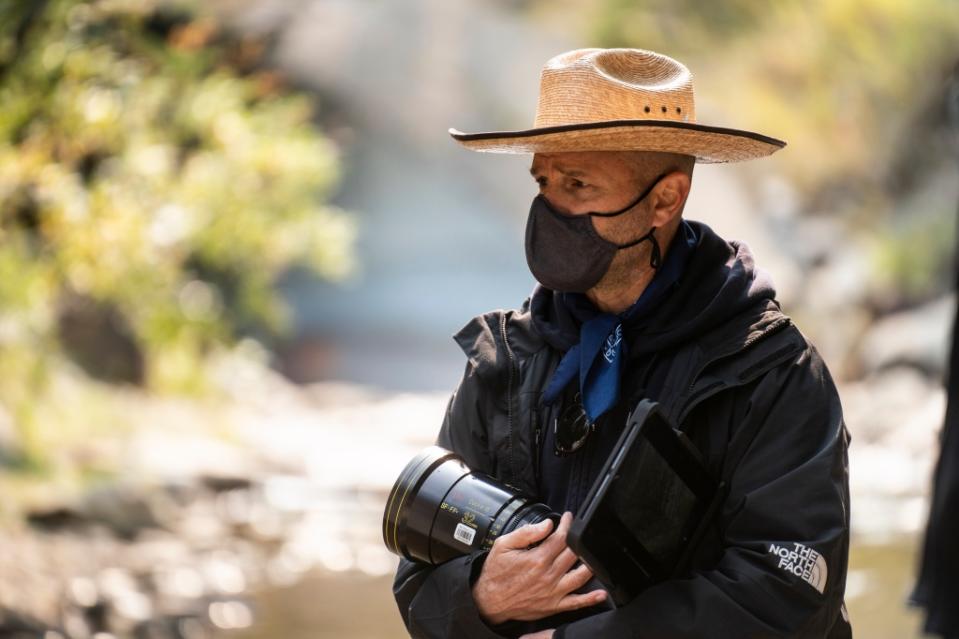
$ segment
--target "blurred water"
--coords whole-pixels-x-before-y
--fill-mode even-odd
[[[391,594],[389,577],[375,577],[354,572],[344,573],[316,572],[292,588],[267,590],[256,594],[255,607],[259,616],[255,624],[247,631],[234,635],[240,639],[272,639],[276,637],[304,637],[358,639],[407,636]],[[853,547],[847,590],[847,604],[855,636],[870,639],[917,639],[922,636],[919,612],[906,606],[904,602],[912,583],[912,570],[915,548],[914,540],[902,539],[895,543],[877,546],[859,545]]]

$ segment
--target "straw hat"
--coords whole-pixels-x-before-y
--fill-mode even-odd
[[[520,131],[465,133],[450,128],[450,135],[462,145],[476,151],[514,153],[622,150],[640,150],[688,154],[705,163],[739,161],[768,155],[785,146],[785,142],[753,132],[705,125],[696,122],[691,72],[683,64],[662,54],[638,49],[602,49],[590,48],[563,53],[549,60],[542,70],[540,92],[534,128]]]

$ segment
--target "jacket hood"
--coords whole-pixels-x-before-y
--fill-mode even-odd
[[[660,307],[641,323],[635,327],[624,326],[630,357],[641,356],[704,337],[734,317],[746,313],[756,316],[752,319],[735,323],[740,326],[753,327],[761,323],[771,306],[779,310],[774,301],[775,292],[771,279],[766,272],[756,267],[750,249],[743,243],[725,241],[702,222],[688,222],[693,228],[698,239],[677,286],[662,303]],[[562,295],[538,285],[529,301],[533,328],[552,346],[564,352],[579,340],[579,324],[564,304]]]

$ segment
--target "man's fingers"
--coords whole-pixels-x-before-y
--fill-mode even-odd
[[[552,571],[558,575],[563,575],[569,571],[577,561],[578,557],[572,550],[567,547],[557,556],[553,563]]]
[[[525,525],[510,533],[500,537],[497,541],[504,549],[525,549],[532,544],[540,541],[549,535],[553,527],[552,521],[547,519],[534,525]]]
[[[560,553],[566,546],[566,536],[569,530],[573,516],[569,511],[563,513],[558,526],[555,531],[543,545],[548,548],[550,554],[554,557]]]
[[[579,588],[585,584],[591,579],[593,575],[590,569],[584,564],[573,570],[566,573],[559,581],[559,587],[562,592],[567,593],[571,592]]]
[[[606,591],[602,590],[595,590],[584,594],[568,595],[561,599],[556,609],[556,612],[562,612],[579,609],[598,604],[606,599]]]

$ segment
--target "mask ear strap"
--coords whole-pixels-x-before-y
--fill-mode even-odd
[[[599,217],[613,217],[621,215],[634,207],[647,197],[653,189],[668,173],[663,173],[654,181],[632,202],[623,208],[612,212],[589,212],[587,215]]]
[[[658,269],[661,265],[661,254],[658,242],[654,236],[655,227],[653,227],[648,234],[652,246],[651,250],[650,263],[651,268]]]
[[[651,244],[650,266],[654,269],[658,269],[661,264],[661,253],[658,242],[654,236],[655,227],[651,227],[648,233],[641,237],[625,244],[617,245],[618,250],[626,249],[648,240]]]

